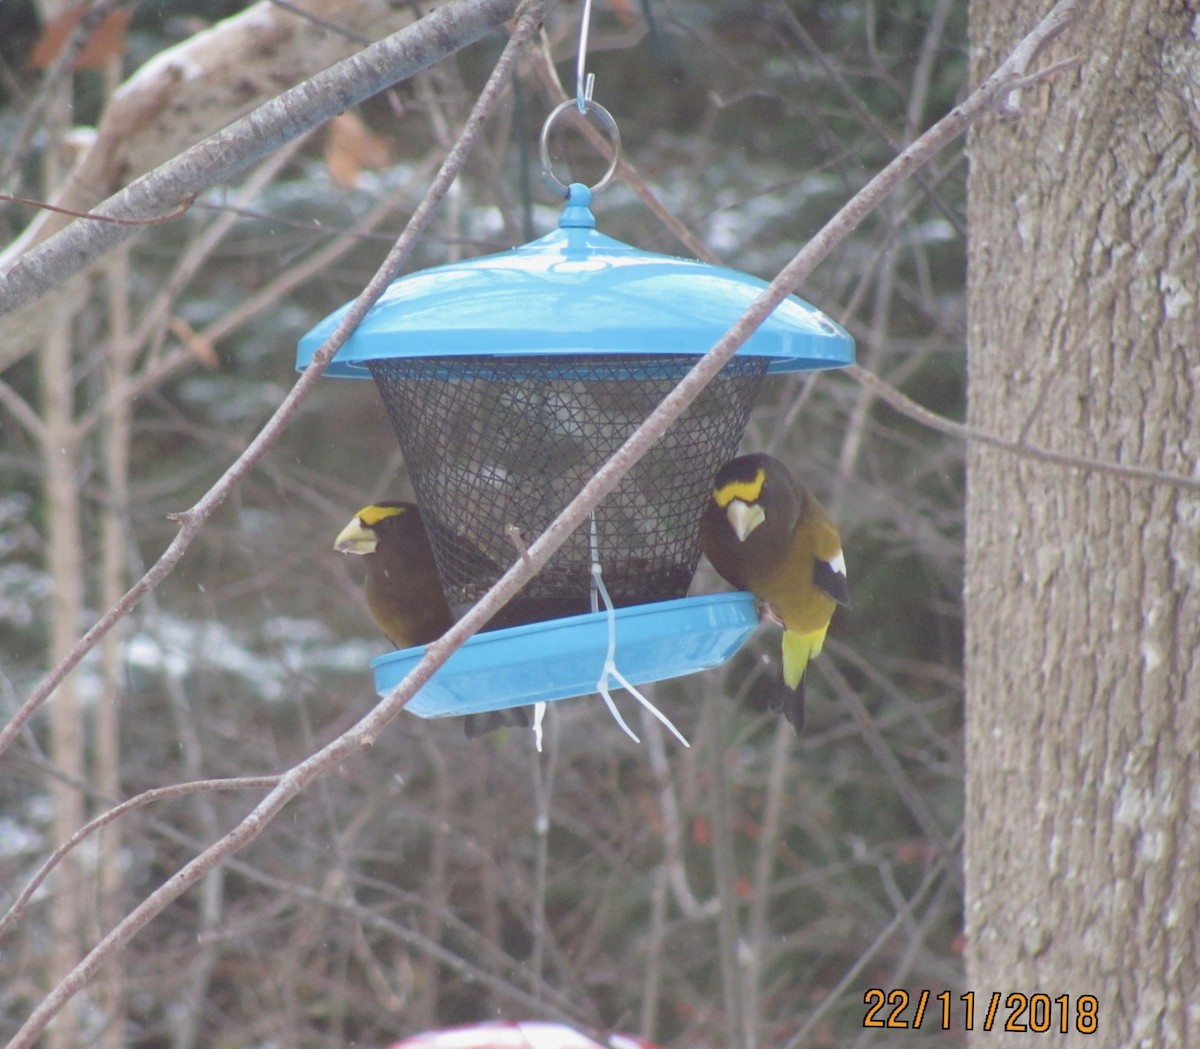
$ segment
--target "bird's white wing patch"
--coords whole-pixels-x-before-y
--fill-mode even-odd
[[[834,573],[840,575],[845,579],[847,572],[844,557],[840,549],[837,554],[827,562],[830,566]]]
[[[849,606],[850,602],[844,557],[840,549],[833,557],[827,560],[814,559],[813,583],[816,588],[844,606]]]

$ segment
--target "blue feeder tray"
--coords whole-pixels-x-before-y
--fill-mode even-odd
[[[477,634],[465,643],[411,700],[405,709],[426,718],[477,713],[595,693],[608,645],[607,613],[599,612]],[[732,657],[757,628],[759,620],[754,596],[746,593],[724,593],[616,609],[616,662],[623,675],[635,685],[677,677],[718,666]],[[425,653],[424,645],[383,655],[371,661],[378,695],[385,696],[413,669]]]

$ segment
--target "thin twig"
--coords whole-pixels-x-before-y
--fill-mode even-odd
[[[878,397],[902,414],[938,432],[1009,452],[1020,457],[1139,481],[1200,491],[1200,479],[1147,467],[1131,466],[1071,453],[1059,452],[1016,439],[1006,438],[944,417],[922,406],[871,372],[857,365],[849,365],[843,372],[872,391]]]
[[[47,439],[47,427],[35,410],[14,388],[0,379],[0,405],[7,409],[16,421],[24,427],[37,444],[44,444]]]
[[[784,0],[777,0],[778,13],[795,37],[849,105],[859,126],[869,130],[895,150],[902,148],[902,144],[865,104],[857,91],[848,82],[845,71],[831,60]],[[936,180],[929,181],[924,174],[916,174],[913,179],[933,205],[963,240],[967,235],[962,219],[936,190]]]
[[[874,958],[896,931],[906,924],[931,891],[939,884],[947,858],[943,853],[935,862],[913,894],[890,922],[861,953],[839,982],[826,995],[820,1004],[808,1018],[803,1026],[783,1049],[798,1049],[811,1044],[810,1037],[827,1012],[842,1001],[842,995],[856,981],[863,970]],[[961,827],[949,844],[957,851],[962,846],[963,832]]]
[[[641,1011],[639,1030],[642,1038],[651,1039],[655,1036],[665,959],[666,920],[672,864],[678,861],[673,844],[678,831],[678,813],[663,739],[662,728],[646,709],[639,710],[642,737],[646,742],[650,766],[657,782],[663,851],[663,857],[654,876],[651,892],[651,912],[642,950],[644,958],[641,974]]]
[[[290,266],[266,284],[200,330],[196,335],[205,342],[215,344],[255,315],[275,306],[285,294],[316,274],[326,271],[357,245],[357,240],[397,210],[398,205],[390,200],[379,203],[355,227],[340,234],[335,239],[300,262]],[[197,356],[190,348],[180,347],[163,355],[143,368],[135,379],[116,395],[108,395],[81,415],[76,424],[76,433],[81,439],[127,399],[131,401],[146,395],[181,371],[195,364]],[[135,340],[141,343],[151,337],[151,329],[161,324],[174,300],[175,289],[182,286],[185,276],[178,265],[169,286],[160,291],[139,322]],[[417,175],[425,185],[435,166],[422,163],[417,169]],[[390,243],[395,243],[396,235],[379,235]]]
[[[643,724],[648,720],[654,724],[654,731],[644,735],[648,763],[659,788],[658,800],[663,826],[663,866],[669,888],[676,905],[685,918],[694,919],[701,913],[702,905],[688,881],[685,861],[685,831],[679,799],[667,760],[661,728],[648,711],[642,710]]]
[[[722,1044],[734,1049],[755,1049],[754,1037],[747,1025],[747,999],[743,992],[741,956],[741,946],[744,941],[740,901],[737,891],[738,867],[735,851],[730,781],[726,765],[727,756],[726,733],[723,729],[726,702],[724,697],[710,695],[704,707],[708,738],[706,752],[709,762],[712,846],[711,850],[714,890],[720,905],[716,921],[720,981],[725,1017]]]
[[[879,728],[874,722],[861,698],[837,667],[831,662],[821,668],[834,687],[837,695],[849,711],[862,737],[925,836],[946,858],[948,875],[962,888],[962,874],[948,840],[929,805],[892,751]]]
[[[507,524],[504,529],[506,535],[516,550],[522,561],[528,563],[529,559],[528,548],[524,541],[522,531],[520,527],[514,524]]]
[[[10,138],[5,150],[6,156],[0,171],[0,183],[5,183],[14,172],[18,172],[27,159],[29,148],[44,125],[45,118],[62,84],[70,78],[72,68],[97,29],[108,15],[119,6],[122,0],[93,0],[61,47],[44,75],[37,95],[27,110],[21,127],[14,139]]]
[[[785,719],[779,718],[776,723],[768,764],[767,785],[756,849],[745,936],[748,946],[747,957],[744,966],[744,988],[747,1022],[754,1044],[759,1044],[760,1004],[762,997],[761,980],[771,961],[771,937],[768,933],[768,915],[772,901],[771,880],[776,865],[783,825],[785,791],[788,784],[794,734]]]
[[[372,44],[372,39],[344,27],[334,22],[307,11],[288,0],[269,0],[272,4],[312,24],[362,46]]]
[[[549,839],[551,827],[551,815],[558,761],[560,754],[558,723],[555,718],[551,721],[546,746],[547,760],[543,761],[541,753],[530,749],[529,757],[533,788],[535,816],[534,822],[535,848],[534,878],[532,888],[531,920],[533,943],[531,955],[531,988],[538,998],[544,998],[547,984],[544,969],[550,927],[547,918],[547,906],[549,891]]]
[[[21,917],[36,891],[64,857],[93,833],[130,812],[153,803],[209,791],[272,788],[278,781],[279,776],[261,776],[193,781],[148,790],[106,811],[83,826],[49,856],[17,897],[9,909],[0,919],[0,938]]]
[[[172,210],[164,214],[151,217],[120,217],[91,212],[84,212],[67,208],[36,199],[0,193],[0,201],[25,205],[75,218],[129,226],[146,226],[164,223],[175,219],[186,213],[194,204],[196,197],[195,193],[186,194]]]
[[[423,932],[383,917],[377,910],[350,898],[330,896],[327,892],[273,875],[235,857],[224,868],[247,881],[307,905],[319,905],[354,918],[356,922],[396,937],[398,941],[429,957],[466,980],[484,986],[524,1010],[539,1009],[546,1016],[582,1027],[579,1017],[573,1013],[570,998],[549,984],[540,1002],[515,983],[493,974],[519,972],[520,961],[483,937],[479,929],[462,921],[451,911],[443,907],[439,916],[452,930],[459,947],[457,954]],[[91,798],[115,805],[115,799],[105,797],[91,783],[64,775],[52,762],[29,751],[19,751],[13,756],[51,779],[66,783]],[[199,852],[205,843],[156,818],[152,813],[147,816],[148,825],[174,844]],[[409,893],[392,884],[376,886],[415,912],[428,912],[434,907],[429,892]],[[464,845],[479,863],[491,862],[493,858],[468,841]]]

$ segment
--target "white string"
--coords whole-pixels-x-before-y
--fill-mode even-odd
[[[548,705],[546,701],[541,701],[534,704],[535,711],[533,725],[532,729],[535,737],[536,751],[541,754],[543,747],[543,722]]]
[[[597,688],[613,717],[629,737],[640,744],[640,739],[623,719],[612,698],[609,688],[611,679],[628,691],[651,713],[687,748],[691,745],[670,720],[619,671],[615,663],[616,641],[616,620],[615,609],[602,577],[602,570],[599,558],[595,516],[593,512],[590,525],[591,574],[592,578],[591,603],[593,612],[598,611],[598,595],[603,600],[607,615],[607,651]]]

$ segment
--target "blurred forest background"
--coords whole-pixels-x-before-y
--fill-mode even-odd
[[[777,658],[778,635],[766,629],[726,668],[654,687],[653,698],[693,743],[687,751],[642,717],[643,747],[624,737],[595,696],[552,707],[545,754],[519,729],[467,742],[459,724],[403,716],[363,755],[305,793],[255,843],[137,936],[57,1021],[45,1044],[190,1048],[379,1046],[426,1027],[490,1018],[542,1016],[645,1035],[670,1048],[959,1045],[960,1033],[863,1030],[867,987],[961,991],[963,446],[898,416],[845,375],[768,378],[743,446],[784,457],[840,522],[854,605],[837,613],[826,650],[810,674],[808,726],[798,739],[757,700]],[[59,654],[158,556],[176,532],[167,515],[188,508],[248,443],[292,383],[297,337],[361,289],[417,204],[504,43],[497,32],[271,156],[237,183],[206,192],[184,216],[148,229],[41,306],[39,336],[0,331],[0,706],[6,718]],[[177,569],[90,657],[0,763],[0,907],[7,908],[57,843],[119,800],[174,783],[281,772],[352,724],[376,701],[366,661],[387,649],[364,608],[358,564],[332,552],[332,538],[362,504],[412,494],[391,429],[371,384],[325,380],[285,436],[212,519]],[[720,262],[769,279],[847,198],[963,93],[967,70],[963,0],[596,0],[588,66],[643,184]],[[905,185],[821,266],[801,293],[855,334],[860,363],[938,413],[964,413],[964,157],[955,148]],[[70,31],[55,5],[8,0],[0,8],[0,191],[50,200],[131,73],[228,18],[249,38],[258,26],[235,0],[151,0],[113,7],[92,50],[55,66]],[[78,848],[0,939],[0,1035],[10,1036],[71,964],[139,900],[253,807],[261,790],[187,795],[133,811]],[[537,138],[544,117],[573,85],[580,4],[557,2],[502,107],[412,260],[412,269],[509,247],[553,229],[560,209],[538,175]],[[593,205],[602,232],[652,251],[692,254],[621,179]],[[315,32],[349,54],[432,4],[389,6],[391,25],[348,20],[368,4],[327,5]],[[170,155],[263,100],[247,85],[241,107],[136,130]],[[0,243],[17,242],[36,215],[31,207],[0,203]],[[571,174],[593,182],[602,166],[581,152]],[[108,174],[119,187],[153,147]],[[269,17],[302,20],[296,5],[276,3]],[[724,588],[705,566],[693,590]]]

